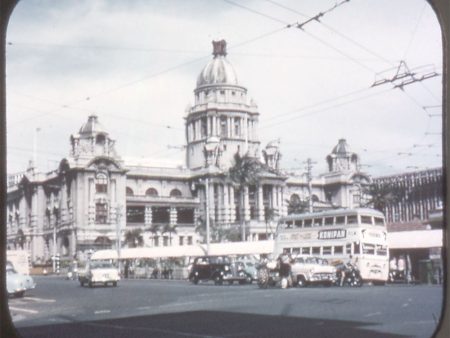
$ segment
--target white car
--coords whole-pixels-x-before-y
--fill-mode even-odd
[[[101,284],[105,286],[109,283],[115,287],[120,279],[119,271],[111,262],[107,261],[100,261],[95,260],[88,262],[84,271],[79,271],[78,278],[81,286],[84,286],[86,283],[89,287],[93,287],[95,283],[96,284]]]
[[[336,268],[328,263],[326,260],[316,257],[296,257],[294,262],[291,266],[291,273],[293,280],[294,285],[302,287],[312,284],[322,284],[328,286],[330,286],[334,284],[336,280]]]
[[[36,288],[36,284],[31,276],[18,273],[14,268],[12,264],[8,262],[6,266],[6,272],[7,290],[8,296],[23,297],[25,291]]]

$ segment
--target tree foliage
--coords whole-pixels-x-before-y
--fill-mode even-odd
[[[257,158],[249,156],[248,154],[241,156],[237,152],[234,156],[234,164],[229,170],[228,175],[232,182],[238,185],[239,190],[244,186],[255,185],[258,181],[258,177],[261,172],[264,168],[264,166]]]
[[[400,188],[390,184],[370,184],[364,188],[363,193],[370,198],[368,200],[364,205],[366,207],[371,207],[380,211],[384,211],[384,209],[388,206],[399,202],[403,194],[402,190]]]
[[[125,242],[127,243],[128,247],[134,248],[143,246],[144,242],[141,229],[135,229],[131,230],[128,230],[125,234]]]

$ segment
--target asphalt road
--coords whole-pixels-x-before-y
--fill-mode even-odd
[[[164,280],[122,280],[117,287],[82,287],[75,281],[69,281],[61,277],[35,277],[37,288],[27,293],[24,298],[9,299],[9,306],[14,325],[22,337],[229,337],[430,337],[434,333],[441,312],[443,292],[441,286],[414,285],[365,286],[361,288],[317,287],[260,290],[256,285],[230,285],[216,286],[211,283],[190,284],[186,281]]]

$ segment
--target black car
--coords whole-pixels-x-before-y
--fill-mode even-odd
[[[230,258],[221,256],[206,256],[202,257],[195,258],[189,277],[189,280],[196,285],[200,281],[206,281],[213,280],[216,285],[221,285],[225,281],[231,284],[235,281],[239,282],[240,284],[251,283],[252,279],[252,276],[245,272],[244,266],[241,263],[233,262]]]

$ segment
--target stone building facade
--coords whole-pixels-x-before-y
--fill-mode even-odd
[[[212,231],[212,240],[232,240],[222,234],[242,234],[247,242],[272,238],[277,217],[287,214],[289,201],[296,199],[304,201],[309,199],[313,208],[356,207],[360,204],[362,186],[370,182],[370,177],[359,171],[359,157],[351,151],[345,140],[341,139],[326,158],[330,171],[317,177],[288,175],[280,170],[280,148],[278,142],[271,142],[262,149],[258,134],[259,108],[248,95],[247,89],[239,83],[235,70],[227,59],[226,44],[224,40],[214,42],[213,57],[199,74],[194,92],[195,104],[187,110],[185,118],[186,140],[185,167],[163,167],[126,163],[115,150],[115,141],[101,124],[97,116],[92,115],[70,139],[69,155],[60,161],[59,167],[48,173],[37,173],[31,166],[26,172],[10,177],[7,197],[6,218],[8,248],[22,248],[29,250],[32,262],[46,262],[56,253],[67,259],[75,257],[83,260],[91,249],[116,248],[119,239],[121,245],[126,245],[125,236],[130,230],[141,229],[145,246],[191,245],[204,240],[202,229],[208,214]],[[257,184],[239,187],[227,175],[236,154],[254,157],[264,163],[264,169],[258,173]]]

